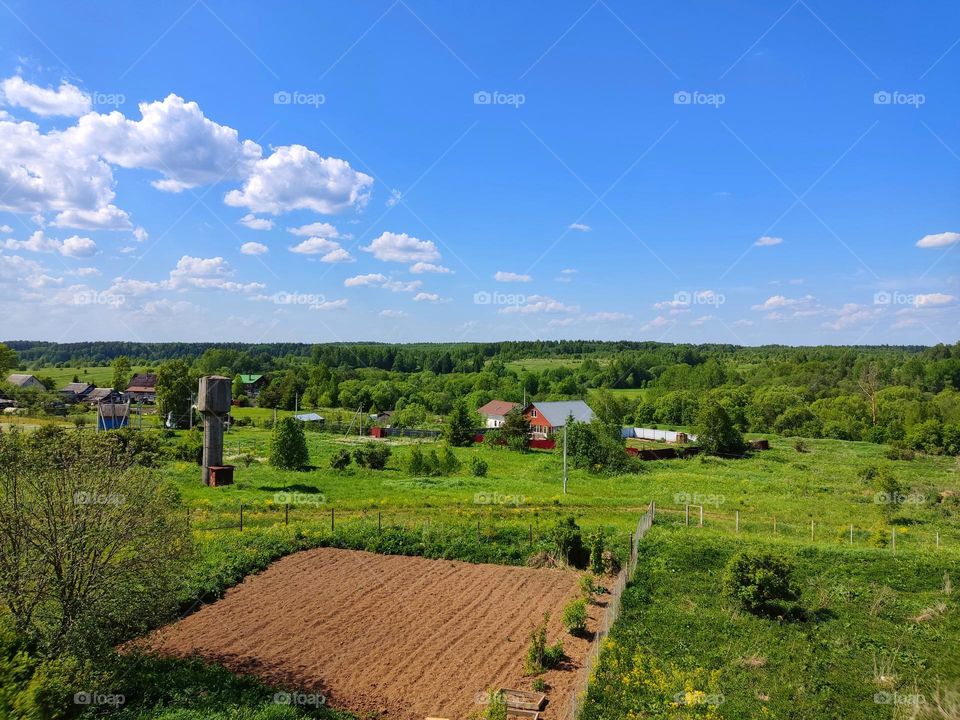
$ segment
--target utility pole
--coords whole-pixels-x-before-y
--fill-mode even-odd
[[[566,494],[567,490],[568,469],[567,460],[567,424],[564,425],[563,442],[563,493]]]

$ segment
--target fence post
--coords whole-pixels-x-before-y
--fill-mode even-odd
[[[704,521],[704,510],[703,505],[700,505],[699,510],[699,526],[703,527]]]
[[[477,525],[477,534],[478,542],[482,542],[481,531],[481,522],[478,518]]]
[[[285,525],[289,526],[289,507],[290,507],[289,503],[285,503]]]
[[[736,510],[735,513],[736,533],[739,533],[740,527],[740,515],[739,510]]]
[[[382,512],[378,511],[378,533],[382,532],[382,520],[381,513]]]
[[[331,533],[335,532],[335,512],[334,508],[331,508]]]
[[[686,505],[685,506],[685,525],[689,526],[689,504],[688,504]]]
[[[895,555],[896,549],[896,528],[892,528],[892,551]]]
[[[773,531],[776,536],[777,533],[777,521],[776,516],[773,516]]]
[[[852,523],[850,524],[849,535],[849,544],[853,546],[853,541],[854,527]]]
[[[531,546],[532,546],[534,541],[533,538],[533,525],[529,523],[529,541]]]
[[[656,506],[655,501],[651,501],[650,510],[651,510],[650,517],[650,524],[652,525],[655,519],[656,513]]]
[[[243,506],[241,502],[240,507],[239,528],[239,529],[242,533],[243,530]]]

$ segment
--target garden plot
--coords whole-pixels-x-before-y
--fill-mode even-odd
[[[545,720],[561,718],[589,644],[587,639],[570,636],[559,623],[564,605],[579,595],[577,574],[573,571],[485,565],[323,548],[290,555],[231,590],[221,600],[152,635],[146,642],[155,653],[184,657],[195,655],[221,663],[233,671],[255,674],[270,684],[289,690],[324,695],[330,705],[365,716],[420,720],[428,716],[462,720],[478,708],[477,699],[489,688],[507,687],[530,690],[533,680],[523,675],[523,661],[532,627],[549,611],[548,642],[562,639],[568,659],[560,667],[543,674],[550,702],[542,716]],[[589,627],[594,628],[603,607],[591,606]]]

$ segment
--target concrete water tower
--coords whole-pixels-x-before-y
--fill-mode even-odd
[[[211,486],[230,484],[233,480],[233,466],[223,466],[223,437],[225,423],[230,411],[231,403],[232,382],[230,378],[219,376],[200,377],[197,407],[202,415],[204,424],[203,459],[203,482]]]

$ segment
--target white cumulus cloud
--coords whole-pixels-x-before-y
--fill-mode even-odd
[[[240,250],[241,253],[247,255],[259,255],[266,254],[269,250],[268,246],[257,242],[246,242],[241,245]]]
[[[440,259],[440,254],[434,243],[428,240],[421,240],[403,233],[384,232],[367,246],[363,247],[364,251],[372,253],[376,259],[387,262],[413,263],[420,262],[431,262]]]
[[[87,94],[68,82],[62,81],[58,89],[40,87],[30,83],[17,76],[13,76],[0,82],[0,96],[8,105],[23,107],[40,116],[80,116],[91,110],[91,99]]]
[[[533,278],[528,274],[521,274],[513,272],[503,271],[497,271],[494,276],[494,279],[499,282],[530,282]]]
[[[960,233],[956,232],[945,232],[936,234],[929,234],[917,241],[916,246],[920,248],[935,248],[946,247],[960,242]]]
[[[311,210],[323,214],[335,214],[352,207],[362,207],[368,200],[373,178],[352,168],[348,162],[339,158],[323,157],[301,144],[277,147],[270,156],[257,160],[241,189],[228,191],[224,199],[227,205],[246,208],[251,211],[275,214],[301,209]]]
[[[274,221],[268,218],[261,218],[251,213],[248,213],[241,218],[238,222],[246,227],[250,229],[263,231],[270,230],[274,227]]]

